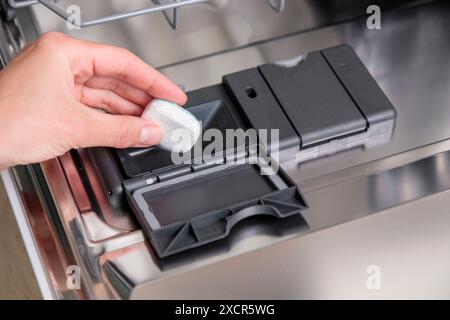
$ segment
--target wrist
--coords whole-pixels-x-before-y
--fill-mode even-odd
[[[2,162],[0,158],[0,172],[6,170],[10,167],[12,166],[8,164]]]
[[[15,164],[11,163],[7,160],[2,157],[2,155],[0,155],[0,172],[5,170],[14,165]]]
[[[15,165],[11,158],[12,154],[11,156],[12,151],[10,151],[10,148],[7,143],[4,143],[7,141],[2,141],[4,142],[0,142],[0,171],[3,171]],[[4,133],[0,131],[0,137]]]

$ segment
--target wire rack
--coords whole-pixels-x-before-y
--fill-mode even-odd
[[[78,28],[84,28],[106,23],[154,13],[162,13],[165,17],[170,25],[173,29],[178,29],[179,25],[181,8],[186,6],[209,2],[212,0],[149,0],[152,5],[141,9],[133,10],[94,18],[87,20],[79,20],[73,19],[72,13],[67,11],[56,3],[56,0],[8,0],[8,4],[13,8],[21,8],[36,5],[42,5],[69,23]],[[266,0],[271,7],[277,12],[281,12],[285,9],[286,0]]]

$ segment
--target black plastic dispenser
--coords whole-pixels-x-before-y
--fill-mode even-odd
[[[270,64],[224,76],[222,83],[190,92],[187,107],[203,124],[203,129],[214,128],[224,132],[228,129],[279,129],[279,141],[277,149],[269,139],[263,146],[269,155],[268,162],[276,153],[281,160],[294,159],[308,159],[334,151],[333,146],[356,146],[365,144],[365,138],[392,132],[397,112],[349,45],[335,47],[310,53],[304,61],[293,67],[287,67]],[[298,187],[281,168],[273,175],[262,175],[264,163],[246,161],[242,164],[231,164],[238,159],[250,160],[255,157],[252,147],[259,145],[259,141],[251,141],[232,150],[226,150],[212,161],[203,158],[199,163],[172,164],[170,152],[157,148],[115,150],[104,148],[94,148],[89,150],[112,206],[125,209],[131,208],[139,221],[159,257],[165,257],[227,237],[233,227],[247,218],[260,215],[281,219],[301,214],[308,207]],[[301,222],[307,229],[307,223],[302,217]]]

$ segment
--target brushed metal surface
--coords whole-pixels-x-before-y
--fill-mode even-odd
[[[448,213],[450,180],[450,125],[450,63],[447,58],[450,45],[449,31],[450,5],[443,1],[420,4],[382,13],[382,30],[367,30],[364,17],[343,21],[346,10],[341,10],[338,18],[326,14],[340,2],[290,1],[301,7],[284,10],[288,15],[261,20],[258,4],[236,15],[231,1],[224,1],[220,11],[209,7],[191,14],[196,19],[178,34],[167,33],[160,27],[156,33],[149,32],[148,42],[142,41],[142,29],[158,20],[127,22],[113,30],[69,31],[78,36],[126,46],[178,82],[192,89],[219,82],[222,75],[268,62],[284,60],[318,49],[346,42],[351,44],[379,83],[398,111],[397,127],[389,143],[366,148],[354,149],[298,165],[295,161],[282,164],[304,191],[311,208],[304,213],[311,230],[289,230],[281,234],[275,230],[239,229],[234,239],[215,247],[171,261],[158,261],[139,230],[115,234],[100,222],[83,228],[83,223],[96,220],[83,218],[72,195],[63,170],[72,167],[70,156],[42,164],[43,171],[76,260],[84,269],[86,296],[97,298],[401,298],[448,298],[450,294],[447,272],[450,262],[449,246],[450,222]],[[378,265],[382,276],[382,290],[369,290],[366,285],[369,265]],[[59,27],[51,18],[36,12],[42,30]],[[107,234],[112,238],[91,240],[89,234]],[[357,221],[353,220],[381,212]]]
[[[450,192],[446,191],[349,223],[291,240],[283,243],[174,276],[164,281],[154,283],[136,288],[132,298],[175,299],[197,298],[202,299],[288,299],[444,299],[450,297],[450,287],[448,283],[448,269],[450,265],[449,243],[450,239],[450,218],[448,211]],[[366,284],[369,277],[367,268],[374,265],[379,267],[381,278],[381,289],[371,291]]]
[[[79,30],[67,27],[66,23],[42,6],[34,6],[32,9],[35,16],[36,27],[40,32],[59,31],[84,39],[126,47],[156,68],[179,64],[188,61],[256,44],[301,31],[314,29],[359,16],[364,16],[366,9],[372,2],[368,0],[304,0],[286,1],[285,9],[279,14],[269,6],[266,0],[211,0],[206,3],[186,7],[181,10],[180,29],[175,31],[170,28],[162,14],[140,17]],[[148,6],[148,0],[123,1],[119,0],[97,1],[75,0],[61,0],[57,3],[62,9],[70,5],[79,5],[82,19],[92,17],[140,8]],[[381,1],[384,8],[394,7],[399,4],[409,2],[406,0]]]

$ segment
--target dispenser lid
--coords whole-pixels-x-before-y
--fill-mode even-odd
[[[241,221],[254,216],[268,216],[281,219],[298,214],[302,225],[308,227],[300,213],[308,207],[303,197],[296,185],[281,168],[277,168],[269,175],[265,175],[269,167],[264,164],[226,164],[214,166],[150,185],[128,192],[128,200],[145,232],[149,238],[159,257],[165,257],[227,237],[233,228]]]

